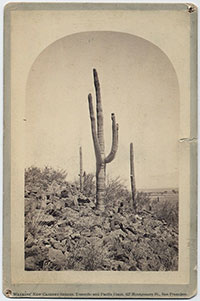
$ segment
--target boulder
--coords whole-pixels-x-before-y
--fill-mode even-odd
[[[71,233],[71,238],[74,239],[80,239],[81,237],[80,233],[73,233],[72,235]]]
[[[64,265],[66,258],[66,256],[61,252],[63,251],[56,249],[53,248],[49,249],[49,251],[48,256],[50,261],[55,264],[63,266],[61,265]]]
[[[35,259],[32,255],[31,257],[29,257],[25,259],[25,270],[29,271],[33,271],[38,269],[36,263],[35,264]]]
[[[57,200],[55,206],[56,211],[57,210],[61,210],[63,206],[64,205],[62,201]]]
[[[66,248],[61,245],[60,242],[56,242],[56,244],[55,242],[53,246],[55,250],[56,249],[61,251],[64,252],[66,251]]]
[[[43,219],[40,223],[42,224],[40,225],[46,225],[50,226],[54,224],[55,222],[55,218],[53,216],[49,215],[45,215]]]
[[[101,248],[103,244],[103,240],[101,238],[97,237],[86,237],[87,242],[91,244],[93,246],[98,247],[96,248]]]
[[[77,222],[79,218],[79,213],[75,210],[71,208],[67,207],[66,207],[63,213],[63,221],[64,219],[67,223],[67,225],[70,221],[72,224]]]
[[[52,237],[49,239],[49,240],[52,245],[55,245],[53,244],[57,242],[57,240]],[[54,235],[54,237],[55,237],[55,236]]]
[[[55,238],[59,241],[61,241],[65,239],[66,237],[66,232],[67,231],[63,230],[65,232],[60,232],[55,234]]]
[[[96,206],[94,202],[94,201],[91,200],[89,204],[89,207],[93,209],[96,207]]]
[[[79,199],[77,199],[79,204],[83,204],[90,203],[90,199],[81,194],[78,198]]]
[[[97,237],[102,238],[104,237],[104,233],[100,227],[96,226],[94,226],[93,229],[93,236]]]
[[[34,239],[32,234],[28,233],[27,238],[25,242],[25,247],[28,247],[29,248],[33,246],[34,244]]]
[[[64,220],[60,219],[59,221],[58,219],[57,225],[60,227],[65,227],[66,225],[66,220]]]
[[[81,236],[84,237],[90,237],[91,235],[91,234],[90,230],[84,229],[86,230],[81,231]]]
[[[111,230],[120,229],[120,222],[117,220],[114,219],[110,221],[110,224]]]
[[[62,190],[60,196],[60,198],[67,198],[69,196],[69,192],[65,189],[66,190]]]
[[[127,271],[129,269],[129,265],[127,263],[117,260],[111,260],[110,264],[111,270],[120,271]]]
[[[36,255],[40,252],[40,248],[37,246],[32,246],[31,248],[27,248],[25,249],[25,253],[26,257],[30,257]]]

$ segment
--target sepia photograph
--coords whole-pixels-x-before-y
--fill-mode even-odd
[[[5,121],[4,161],[4,292],[7,297],[79,298],[188,298],[196,294],[196,198],[197,130],[196,105],[197,101],[196,40],[196,24],[197,14],[195,6],[183,4],[130,4],[16,3],[5,7],[5,86],[4,117]]]
[[[165,54],[157,47],[145,40],[128,34],[108,32],[88,32],[75,34],[61,39],[46,48],[33,63],[28,77],[26,89],[25,140],[25,256],[25,270],[78,270],[171,271],[178,270],[178,162],[179,90],[177,76],[171,63]]]

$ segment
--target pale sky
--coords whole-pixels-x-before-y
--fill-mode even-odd
[[[95,106],[95,98],[92,69],[96,68],[100,79],[104,119],[104,128],[106,155],[110,151],[111,143],[111,121],[110,116],[113,111],[116,115],[116,119],[119,124],[119,145],[117,154],[113,162],[107,164],[107,173],[111,177],[120,176],[129,187],[129,146],[132,141],[134,146],[136,184],[138,188],[163,188],[178,187],[178,158],[179,108],[179,91],[177,77],[172,65],[167,56],[157,47],[144,39],[128,34],[109,32],[88,32],[65,37],[48,46],[38,57],[33,64],[27,81],[26,102],[26,167],[33,165],[40,167],[49,166],[65,169],[68,173],[67,180],[72,180],[78,177],[79,169],[79,147],[82,146],[83,154],[83,167],[86,172],[95,172],[95,159],[88,108],[87,93],[92,93]]]

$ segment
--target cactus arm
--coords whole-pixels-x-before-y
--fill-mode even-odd
[[[100,84],[98,76],[96,69],[93,69],[94,83],[96,95],[96,103],[97,121],[97,134],[100,146],[101,152],[101,153],[104,157],[104,152],[105,148],[104,143],[103,123],[103,114],[102,105],[100,88]]]
[[[110,163],[114,158],[116,154],[118,147],[118,131],[119,127],[117,123],[116,122],[114,113],[111,114],[112,124],[112,145],[111,150],[107,157],[105,159],[105,163]]]
[[[90,93],[88,96],[89,110],[91,122],[91,127],[93,142],[94,146],[95,154],[97,161],[97,162],[101,162],[102,161],[101,156],[101,154],[99,142],[97,136],[96,126],[96,122],[94,112],[92,99],[92,95]]]

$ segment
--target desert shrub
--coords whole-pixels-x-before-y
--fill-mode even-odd
[[[149,210],[150,208],[150,199],[147,193],[142,192],[138,192],[136,198],[136,203],[137,211],[141,211],[145,209],[145,210]]]
[[[33,237],[37,235],[37,233],[39,233],[42,228],[43,228],[42,223],[44,216],[44,210],[40,209],[36,209],[32,207],[31,208],[27,214],[26,213],[25,220],[25,240],[27,237],[28,233],[30,233],[34,236]]]
[[[90,243],[92,244],[86,244],[82,242],[82,246],[81,247],[81,242],[76,246],[70,254],[69,258],[67,260],[65,268],[67,269],[80,270],[92,271],[99,270],[108,270],[110,265],[109,257],[109,253],[105,247],[102,247],[101,240],[99,239],[100,242]]]
[[[35,167],[33,166],[25,169],[25,232],[27,233],[29,232],[33,234],[33,237],[39,231],[41,227],[41,223],[44,217],[45,211],[41,207],[42,200],[45,195],[53,195],[60,194],[63,185],[65,186],[69,184],[65,180],[67,173],[62,170],[55,170],[49,167],[41,168]]]
[[[168,224],[166,225],[171,225],[175,227],[178,227],[178,200],[174,200],[166,199],[162,201],[156,201],[152,203],[152,209],[154,213],[159,220],[163,220]]]
[[[95,179],[95,175],[91,173],[87,174],[85,172],[83,180],[83,192],[86,197],[95,197],[96,189]]]
[[[56,170],[50,167],[40,168],[32,166],[26,169],[25,170],[25,190],[28,191],[37,191],[35,192],[42,191],[46,191],[52,184],[56,187],[60,186],[66,183],[65,179],[67,175],[66,171],[62,170]]]
[[[109,179],[106,187],[105,198],[105,203],[107,208],[117,208],[121,205],[119,204],[123,204],[124,207],[130,207],[131,195],[131,194],[125,185],[119,177],[113,179]]]

